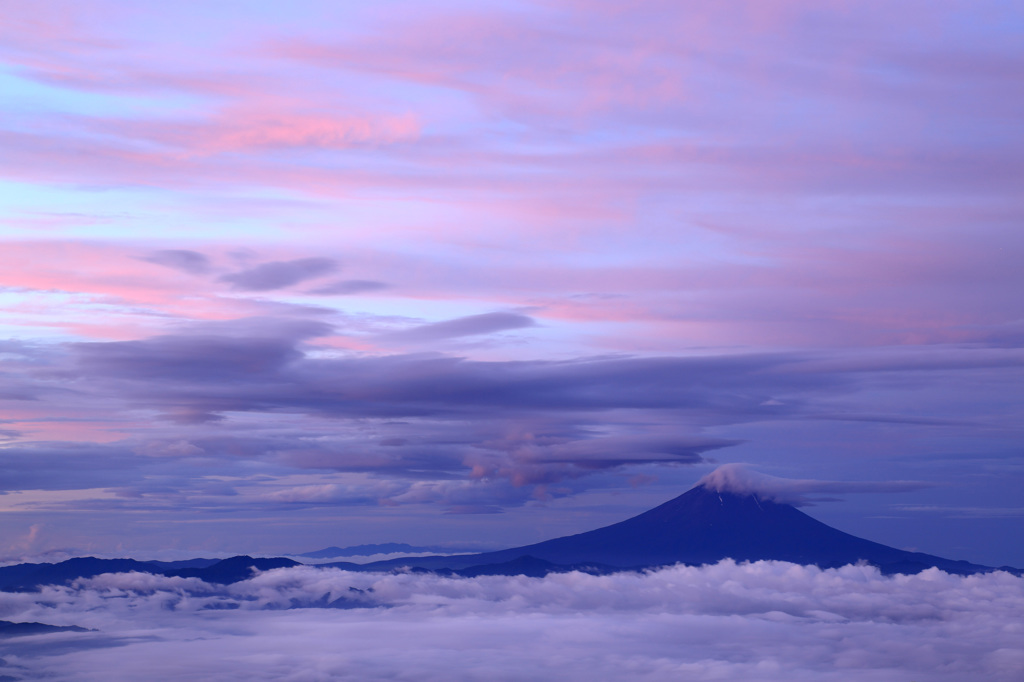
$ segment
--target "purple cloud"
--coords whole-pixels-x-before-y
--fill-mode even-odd
[[[342,280],[330,284],[307,291],[308,294],[323,295],[352,295],[356,294],[382,290],[388,288],[387,283],[371,280]]]
[[[22,442],[5,446],[0,461],[0,491],[11,492],[22,490],[66,490],[111,487],[138,483],[143,479],[145,464],[130,447],[122,444],[66,443],[54,442]]]
[[[195,275],[207,274],[211,268],[210,260],[203,254],[195,251],[187,250],[170,249],[156,251],[141,259]]]
[[[521,411],[599,411],[626,408],[675,409],[714,409],[722,416],[748,417],[791,413],[796,402],[771,403],[774,393],[840,386],[847,381],[842,375],[810,374],[798,370],[799,355],[635,358],[631,357],[589,358],[561,362],[541,361],[485,362],[433,355],[400,355],[338,359],[310,359],[298,348],[306,339],[329,333],[330,326],[314,321],[283,324],[257,319],[230,327],[247,333],[223,333],[229,327],[208,327],[212,331],[160,336],[138,341],[72,344],[79,374],[98,380],[118,380],[117,391],[156,407],[163,405],[201,409],[261,411],[277,407],[338,416],[416,416],[457,412],[468,415],[494,409]],[[472,333],[526,323],[515,316],[485,319],[463,318],[431,335]]]
[[[7,343],[6,382],[66,417],[68,430],[82,423],[106,436],[110,420],[119,420],[122,440],[88,445],[42,441],[21,424],[19,440],[5,448],[0,467],[12,489],[72,490],[76,484],[108,493],[61,499],[41,497],[26,510],[107,513],[131,509],[170,513],[187,507],[215,517],[229,510],[242,515],[279,507],[312,512],[316,508],[417,505],[458,513],[496,512],[627,485],[627,481],[681,481],[683,468],[707,464],[716,453],[732,447],[749,462],[752,429],[782,429],[820,438],[812,429],[835,431],[842,422],[863,427],[973,430],[971,416],[919,418],[905,408],[892,411],[858,396],[891,377],[923,387],[953,371],[975,376],[1014,371],[1018,354],[1006,349],[937,350],[926,357],[892,351],[853,355],[794,352],[652,357],[602,356],[564,360],[481,361],[436,354],[380,355],[322,352],[321,339],[332,339],[337,327],[311,319],[256,318],[184,325],[174,333],[137,340],[48,345]],[[921,491],[920,483],[848,485],[828,481],[773,481],[759,490],[800,503],[854,491]],[[237,495],[217,494],[225,482]]]
[[[427,342],[487,334],[536,326],[536,322],[531,317],[521,314],[502,312],[496,312],[469,316],[422,325],[384,335],[388,339],[409,342]]]
[[[267,291],[279,289],[333,272],[339,266],[334,259],[320,257],[312,257],[286,261],[280,261],[264,263],[251,268],[234,273],[223,275],[220,280],[231,284],[234,289],[244,291]]]
[[[246,377],[256,380],[272,374],[288,363],[303,357],[296,344],[304,339],[327,334],[332,330],[328,324],[310,321],[294,321],[284,324],[272,319],[257,318],[238,323],[223,324],[210,328],[213,333],[188,333],[158,336],[146,340],[105,343],[76,343],[71,346],[85,372],[92,375],[141,380],[153,379],[202,383],[221,380],[228,377],[239,379]]]

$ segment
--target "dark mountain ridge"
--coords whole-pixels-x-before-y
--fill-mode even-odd
[[[247,556],[237,556],[222,560],[198,559],[174,562],[146,562],[129,559],[101,559],[93,557],[79,557],[56,563],[29,563],[0,567],[0,591],[31,591],[45,585],[63,585],[82,578],[89,578],[108,573],[138,572],[175,577],[197,577],[208,583],[229,584],[247,579],[253,575],[253,571],[300,565],[297,561],[285,558],[254,558]]]
[[[58,626],[35,622],[18,622],[4,621],[0,620],[0,639],[7,638],[43,634],[48,634],[58,632],[89,632],[89,629],[78,626]],[[4,679],[0,676],[0,680]]]

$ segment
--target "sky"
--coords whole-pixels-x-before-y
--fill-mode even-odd
[[[722,463],[796,481],[807,513],[842,530],[890,545],[985,564],[1024,566],[1024,336],[1024,165],[1023,6],[1004,0],[706,0],[433,2],[2,0],[0,52],[0,560],[91,554],[159,557],[296,552],[381,541],[500,549],[612,524],[679,495]]]

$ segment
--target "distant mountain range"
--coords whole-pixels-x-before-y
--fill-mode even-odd
[[[334,546],[311,552],[295,555],[303,558],[322,559],[326,558],[367,556],[404,553],[409,554],[426,553],[447,554],[472,552],[472,549],[463,549],[438,546],[416,546],[403,543],[381,543],[377,544],[364,544],[342,548]]]
[[[76,626],[57,626],[35,622],[18,622],[4,621],[0,620],[0,639],[58,632],[89,632],[87,628]],[[0,675],[0,682],[6,678]],[[7,677],[7,679],[13,680],[17,678]]]
[[[176,577],[197,577],[209,583],[230,584],[252,577],[253,569],[260,570],[300,565],[297,561],[285,558],[255,558],[247,556],[236,556],[224,560],[208,559],[198,559],[170,562],[150,561],[146,562],[129,559],[100,559],[92,557],[73,558],[59,563],[29,563],[0,567],[0,591],[32,591],[41,586],[67,584],[77,579],[91,578],[106,573],[138,572]]]
[[[848,534],[821,523],[791,505],[767,499],[755,493],[738,493],[699,485],[675,499],[623,522],[583,533],[504,550],[463,555],[406,557],[364,564],[337,562],[319,565],[355,571],[384,571],[402,568],[466,576],[489,575],[542,575],[573,570],[600,573],[655,567],[679,563],[701,565],[729,558],[739,561],[776,560],[827,568],[863,562],[876,566],[885,574],[916,573],[931,567],[962,575],[998,570],[991,567],[893,548]],[[223,560],[201,559],[173,562],[144,562],[127,559],[78,558],[54,564],[22,564],[0,568],[0,591],[32,591],[41,585],[60,584],[105,573],[136,571],[171,576],[198,578],[211,583],[228,584],[249,578],[253,571],[300,565],[292,559],[239,556]],[[309,558],[428,551],[440,549],[393,543],[328,549],[300,555]],[[1021,569],[1000,567],[1018,575],[1024,575]]]

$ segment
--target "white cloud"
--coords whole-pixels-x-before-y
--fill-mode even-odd
[[[0,594],[0,618],[96,628],[96,633],[68,633],[0,640],[5,674],[61,680],[296,680],[564,680],[587,679],[687,680],[902,681],[1017,680],[1024,663],[1024,630],[1018,616],[1024,609],[1024,580],[1005,573],[966,577],[952,576],[933,569],[915,576],[884,577],[866,565],[824,570],[779,562],[739,565],[729,561],[706,567],[675,567],[644,574],[588,575],[570,572],[541,579],[496,576],[457,580],[428,574],[367,574],[309,567],[273,570],[227,588],[195,580],[127,574],[106,575],[33,594]],[[302,608],[335,602],[361,608]]]
[[[807,505],[814,501],[813,495],[828,495],[853,493],[906,492],[931,487],[929,483],[913,481],[871,481],[859,482],[827,481],[808,479],[790,479],[773,476],[754,471],[740,463],[731,463],[720,466],[697,482],[711,490],[742,495],[755,494],[763,499],[799,506]]]

